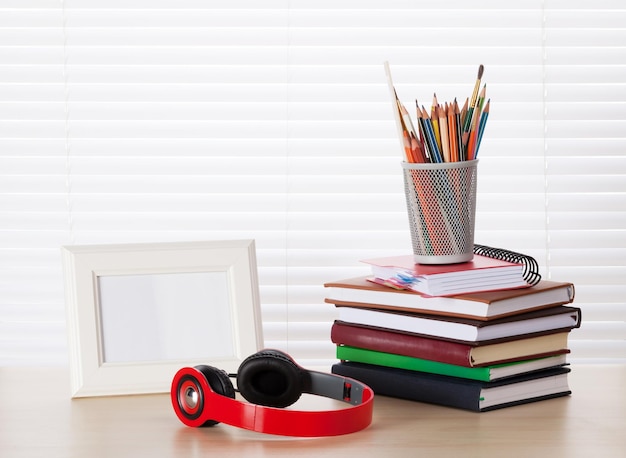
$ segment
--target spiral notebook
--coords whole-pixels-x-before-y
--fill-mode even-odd
[[[529,287],[538,283],[541,278],[536,261],[530,256],[508,250],[475,244],[474,249],[474,257],[471,261],[463,263],[434,265],[416,264],[412,255],[366,259],[361,261],[372,266],[372,281],[397,289],[404,289],[430,296],[446,296],[477,292]]]

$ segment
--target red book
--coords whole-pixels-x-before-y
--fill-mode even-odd
[[[337,345],[343,345],[435,361],[467,367],[478,367],[502,363],[511,362],[569,353],[567,346],[569,330],[556,330],[548,332],[489,342],[467,342],[444,340],[415,334],[396,332],[370,326],[356,325],[336,320],[331,327],[331,341]]]

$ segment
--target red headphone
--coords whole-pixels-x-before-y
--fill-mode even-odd
[[[171,387],[171,399],[175,413],[184,424],[191,427],[212,426],[220,422],[258,432],[289,436],[312,437],[342,435],[365,429],[372,421],[374,392],[369,387],[358,381],[338,375],[306,370],[300,366],[288,355],[280,351],[266,349],[250,356],[241,363],[236,378],[239,392],[248,402],[235,400],[235,391],[227,373],[219,369],[204,365],[182,368],[174,376]],[[351,406],[342,409],[319,411],[305,411],[282,409],[297,401],[303,392],[346,402]]]

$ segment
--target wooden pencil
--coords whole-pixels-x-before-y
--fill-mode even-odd
[[[414,162],[419,163],[425,163],[426,161],[423,149],[423,145],[421,143],[414,135],[411,139],[411,149]]]
[[[439,163],[442,162],[441,154],[440,154],[433,129],[432,121],[424,107],[422,105],[422,118],[424,122],[425,132],[427,140],[431,150],[431,161]]]
[[[472,129],[469,134],[469,138],[468,140],[466,156],[468,161],[474,159],[475,157],[475,149],[476,143],[477,131],[476,129]]]
[[[438,105],[437,110],[437,115],[439,119],[440,134],[441,142],[441,148],[444,162],[450,162],[451,158],[449,144],[449,129],[448,125],[447,116],[445,109]]]
[[[433,153],[430,145],[428,139],[428,135],[422,113],[417,100],[416,101],[416,105],[417,123],[420,137],[420,141],[422,146],[425,160],[426,163],[434,162],[433,157]]]
[[[456,127],[456,121],[455,117],[454,106],[451,102],[447,107],[447,119],[448,123],[450,160],[454,162],[458,161],[457,138]]]
[[[456,153],[457,161],[463,160],[461,152],[462,148],[462,131],[461,112],[457,101],[455,97],[454,106],[455,104],[454,110],[455,120],[456,142]]]
[[[464,128],[468,114],[469,104],[469,98],[466,98],[465,102],[460,112],[461,114],[461,132],[464,132],[465,130]]]
[[[441,129],[439,123],[439,118],[437,114],[438,101],[437,101],[436,92],[433,96],[433,99],[431,107],[431,117],[430,115],[431,123],[433,128],[434,138],[440,151],[441,151],[442,147],[441,138]]]
[[[490,105],[490,100],[488,100],[483,110],[479,124],[478,135],[474,158],[477,158],[478,152],[482,138],[486,123],[489,115]]]
[[[405,154],[405,162],[413,162],[412,157],[410,136],[410,132],[407,128],[402,111],[402,105],[400,101],[396,98],[396,104],[398,112],[398,119],[402,137],[401,139]]]

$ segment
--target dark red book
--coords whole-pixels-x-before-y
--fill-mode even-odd
[[[344,345],[445,363],[468,367],[478,367],[508,362],[519,361],[569,353],[567,346],[569,330],[558,330],[532,335],[491,342],[464,342],[438,339],[409,333],[403,333],[370,326],[355,325],[335,320],[331,328],[331,341],[338,345]]]

